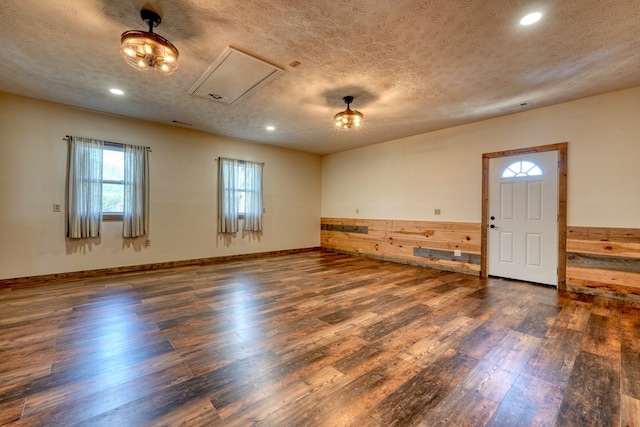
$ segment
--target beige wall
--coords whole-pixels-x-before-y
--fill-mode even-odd
[[[640,227],[640,168],[638,164],[640,157],[640,87],[617,92],[330,155],[322,157],[173,127],[98,114],[0,93],[0,279],[63,272],[319,246],[319,216],[328,217],[480,222],[481,153],[569,141],[569,194],[568,221],[570,226]],[[64,213],[52,213],[52,203],[64,203],[66,145],[61,138],[70,134],[151,146],[151,248],[123,243],[119,222],[106,222],[102,239],[90,245],[71,243],[64,238]],[[259,240],[239,235],[228,243],[216,235],[215,159],[219,155],[265,162],[265,231]],[[440,217],[433,214],[435,207],[442,210]]]
[[[319,156],[167,126],[89,112],[38,101],[0,94],[0,279],[103,268],[239,254],[313,247],[319,246],[321,160]],[[71,242],[65,239],[65,214],[52,212],[52,204],[65,202],[65,184],[67,145],[62,139],[67,134],[149,146],[153,149],[150,155],[151,193],[150,247],[144,248],[139,240],[135,245],[127,245],[121,236],[121,222],[105,222],[101,239],[91,244]],[[264,162],[264,232],[258,240],[240,234],[226,243],[216,232],[216,160],[220,156]]]
[[[398,219],[481,222],[481,153],[563,142],[569,142],[568,167],[568,224],[572,226],[590,226],[640,228],[640,87],[630,89],[420,135],[326,156],[322,163],[322,217]],[[434,216],[434,208],[442,209],[442,215]]]

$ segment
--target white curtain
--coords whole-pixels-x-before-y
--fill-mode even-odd
[[[239,230],[238,221],[243,215],[244,221],[243,231],[262,231],[262,186],[263,164],[254,162],[220,158],[218,172],[218,233],[234,233]]]
[[[124,195],[123,218],[123,237],[130,238],[143,236],[147,234],[148,230],[149,171],[148,152],[148,147],[136,146],[124,144]]]
[[[245,194],[245,204],[244,231],[262,231],[262,180],[263,164],[254,162],[245,162],[244,166]]]
[[[68,218],[68,226],[67,237],[72,238],[82,238],[99,237],[102,218],[102,184],[103,162],[103,141],[77,137],[69,137],[69,162],[67,182],[68,186],[68,204],[67,208]]]
[[[218,173],[218,232],[223,233],[234,233],[238,231],[238,223],[239,213],[238,211],[240,194],[237,192],[238,184],[238,172],[240,161],[232,159],[219,158]]]

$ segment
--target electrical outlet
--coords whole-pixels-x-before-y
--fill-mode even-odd
[[[61,212],[61,204],[57,203],[54,203],[53,206],[53,212]]]
[[[456,257],[460,257],[461,255],[461,250],[459,249],[455,249],[454,252],[454,256]]]
[[[356,214],[359,214],[359,209],[356,209]]]
[[[145,239],[144,244],[145,247],[149,247],[151,246],[151,242],[150,239]]]
[[[440,208],[436,208],[435,210],[434,208],[434,215],[441,215],[441,210]]]

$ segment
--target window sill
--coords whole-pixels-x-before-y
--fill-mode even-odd
[[[103,217],[102,217],[104,221],[122,221],[123,219],[123,214],[103,214]]]

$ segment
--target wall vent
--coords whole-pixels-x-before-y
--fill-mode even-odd
[[[190,94],[202,97],[220,103],[232,106],[236,105],[249,95],[265,85],[284,72],[284,69],[235,48],[228,46],[222,53],[189,90]]]

